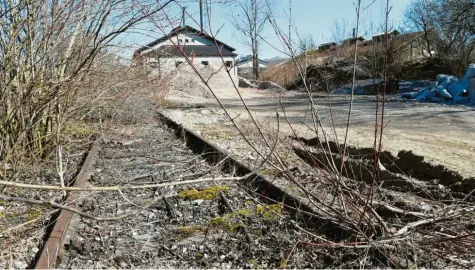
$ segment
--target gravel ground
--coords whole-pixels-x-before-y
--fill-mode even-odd
[[[467,209],[468,214],[422,228],[397,240],[373,235],[385,245],[362,248],[352,247],[361,239],[351,233],[347,235],[336,229],[327,229],[328,224],[306,219],[283,206],[253,193],[252,189],[232,181],[203,183],[124,191],[123,194],[101,192],[83,195],[83,201],[79,204],[82,210],[97,217],[110,217],[131,214],[139,209],[138,205],[157,199],[151,206],[132,216],[115,221],[97,221],[76,216],[71,225],[65,244],[65,250],[59,268],[259,268],[347,268],[418,267],[435,268],[473,266],[475,262],[473,255],[474,250],[469,238],[462,242],[439,241],[459,232],[473,231],[473,214],[467,204],[461,201],[445,204],[441,204],[410,193],[414,190],[394,189],[390,186],[379,187],[375,193],[373,203],[382,205],[375,209],[393,231],[399,230],[405,225],[421,220],[411,214],[400,214],[383,206],[395,207],[404,213],[416,213],[427,216]],[[143,124],[135,126],[114,127],[115,135],[106,130],[108,142],[104,144],[89,184],[95,186],[152,184],[175,180],[180,181],[203,177],[210,178],[225,177],[216,166],[211,166],[199,155],[193,153],[165,127],[160,124]],[[302,167],[292,173],[306,189],[314,192],[319,201],[324,202],[332,197],[334,184],[316,176]],[[362,196],[367,193],[368,185],[347,178],[346,186]],[[430,195],[437,193],[443,195],[448,192],[442,187],[436,190],[430,190]],[[358,214],[350,210],[349,215],[358,220]],[[339,243],[326,244],[322,238]],[[444,254],[451,259],[439,258],[439,254]],[[337,203],[333,207],[340,209],[341,205]]]
[[[83,211],[96,216],[109,217],[130,213],[138,209],[136,206],[160,196],[166,196],[138,215],[113,222],[98,222],[84,218],[76,218],[66,241],[66,249],[60,268],[157,268],[252,268],[275,268],[290,265],[301,268],[319,268],[342,264],[338,260],[333,262],[330,255],[305,248],[298,248],[299,252],[295,254],[288,254],[299,241],[312,242],[320,231],[318,227],[294,215],[281,205],[253,196],[252,191],[232,181],[163,187],[150,190],[124,191],[123,196],[115,193],[96,193],[87,195],[81,205]],[[195,179],[201,177],[223,177],[217,167],[212,167],[199,155],[193,154],[168,130],[159,123],[121,128],[115,127],[120,133],[108,136],[109,142],[103,146],[90,184],[95,186],[148,184],[174,180]],[[348,266],[355,265],[348,261]]]

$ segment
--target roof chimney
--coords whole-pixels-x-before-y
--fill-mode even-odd
[[[204,32],[204,0],[200,0],[200,22],[201,32]]]

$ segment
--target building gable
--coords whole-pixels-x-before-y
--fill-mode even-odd
[[[135,51],[135,54],[145,54],[153,50],[159,49],[162,46],[174,46],[179,44],[181,46],[212,46],[216,48],[216,45],[220,46],[222,51],[227,51],[232,52],[236,50],[234,48],[212,37],[207,34],[189,26],[185,26],[176,28],[168,34],[146,45]]]

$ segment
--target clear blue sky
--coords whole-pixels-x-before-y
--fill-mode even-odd
[[[300,35],[305,36],[312,35],[318,44],[332,41],[332,31],[336,20],[346,19],[348,23],[348,35],[351,35],[351,30],[355,25],[356,21],[355,0],[292,0],[292,19]],[[242,43],[244,37],[235,29],[230,21],[230,5],[216,3],[211,5],[211,24],[214,32],[221,28],[216,38],[236,48],[236,52],[240,55],[250,54],[250,49]],[[384,19],[385,0],[362,0],[362,7],[367,7],[361,16],[361,26],[360,35],[365,34],[368,38],[372,33],[381,32]],[[135,34],[127,36],[124,41],[133,47],[145,44],[163,35],[156,27],[150,24],[146,24],[142,27],[151,31],[146,34]],[[411,0],[390,0],[391,11],[390,16],[390,25],[398,30],[402,28],[403,23],[402,16],[405,9]],[[268,0],[273,3],[277,24],[287,32],[289,21],[287,16],[289,7],[289,0]],[[186,17],[186,24],[199,28],[195,21],[199,22],[199,0],[180,0],[186,7],[190,17]],[[280,49],[284,48],[276,36],[273,28],[269,25],[264,31],[265,41]],[[264,42],[261,42],[260,58],[270,58],[283,55]],[[168,12],[176,18],[181,17],[179,7],[169,7]]]

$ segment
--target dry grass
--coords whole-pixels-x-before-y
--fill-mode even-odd
[[[262,75],[262,79],[271,81],[288,88],[298,79],[298,65],[301,70],[305,70],[309,65],[323,66],[337,59],[343,59],[351,62],[354,55],[354,46],[340,46],[324,51],[316,50],[301,54],[295,58],[296,64],[291,60],[285,62],[279,65],[273,66],[264,71]],[[358,61],[360,66],[368,70],[374,78],[382,77],[381,71],[383,64],[384,47],[382,43],[374,44],[365,43],[358,46]],[[406,47],[407,40],[396,40],[390,44],[389,57],[389,66],[390,70],[395,71],[402,70],[409,59],[407,55],[409,53]]]

